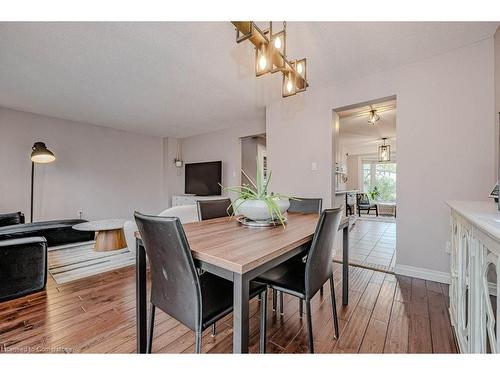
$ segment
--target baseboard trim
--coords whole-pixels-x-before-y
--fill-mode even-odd
[[[405,265],[400,265],[396,264],[394,272],[400,275],[413,277],[442,283],[450,284],[450,273],[444,272],[422,268]]]

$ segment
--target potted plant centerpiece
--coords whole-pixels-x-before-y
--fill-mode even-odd
[[[227,187],[223,190],[238,194],[238,196],[231,205],[234,211],[240,214],[248,220],[260,224],[267,224],[271,225],[280,224],[285,226],[286,218],[284,214],[290,205],[289,201],[290,197],[275,193],[268,193],[268,186],[272,175],[271,171],[266,181],[263,179],[259,164],[257,161],[257,174],[255,182],[250,179],[242,169],[242,172],[250,182],[250,185],[244,184],[240,186]]]

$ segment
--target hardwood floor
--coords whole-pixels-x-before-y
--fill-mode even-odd
[[[323,295],[317,294],[312,302],[315,349],[317,353],[453,353],[457,352],[447,311],[448,285],[352,267],[350,274],[350,304],[344,308],[341,304],[341,269],[339,264],[334,264],[335,285],[339,311],[340,338],[333,341],[333,325],[330,299],[329,283],[325,284]],[[128,267],[120,270],[62,285],[58,285],[50,278],[46,291],[0,304],[0,352],[77,352],[100,353],[134,353],[136,348],[135,305],[135,267]],[[298,299],[285,295],[285,306],[283,315],[271,312],[271,302],[268,310],[267,353],[307,353],[307,333],[304,319],[300,319],[298,312]],[[164,353],[194,353],[194,334],[175,320],[157,310],[153,352]],[[203,352],[214,353],[228,353],[232,351],[232,316],[228,316],[218,323],[216,336],[212,337],[209,329],[203,333]],[[255,298],[250,305],[250,352],[258,352],[259,324],[259,302]]]

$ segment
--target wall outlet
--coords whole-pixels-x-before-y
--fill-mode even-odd
[[[317,171],[318,169],[317,162],[312,162],[311,165],[311,170],[313,171]]]

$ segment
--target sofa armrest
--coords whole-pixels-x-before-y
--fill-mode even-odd
[[[47,281],[47,243],[44,237],[35,236],[31,237],[19,238],[0,241],[0,301],[16,298],[44,289]]]
[[[18,212],[10,213],[0,214],[0,227],[2,227],[19,224],[24,224],[25,222],[25,218],[23,213],[19,211]]]

